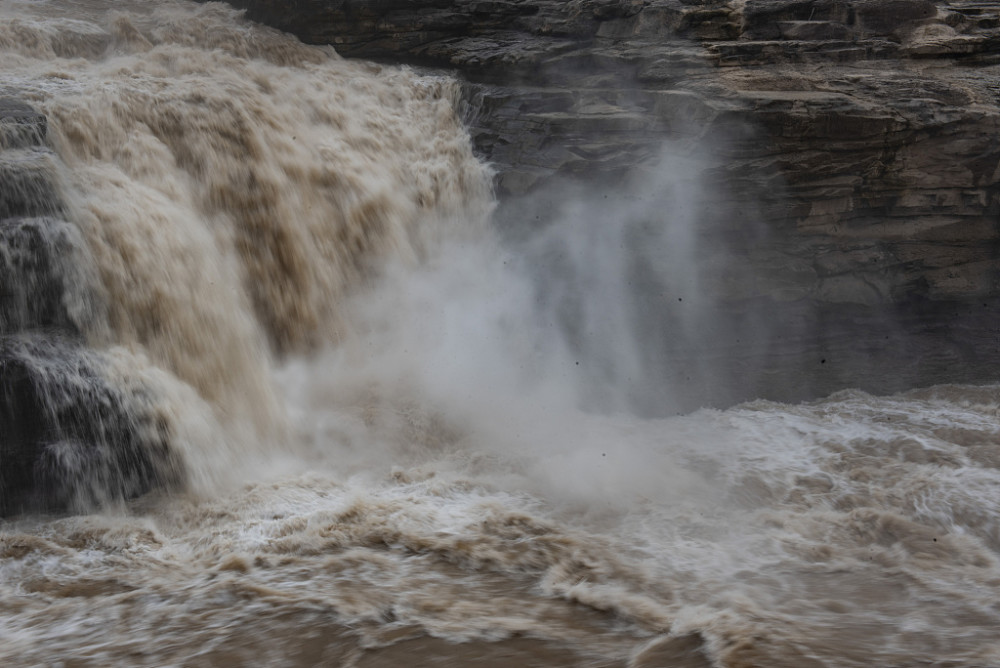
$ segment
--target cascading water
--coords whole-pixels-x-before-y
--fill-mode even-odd
[[[758,402],[667,419],[636,419],[621,408],[669,401],[685,391],[682,380],[653,377],[661,369],[637,340],[650,322],[639,286],[670,286],[669,300],[698,292],[697,245],[688,227],[675,158],[667,156],[623,198],[585,208],[570,200],[543,230],[511,244],[491,236],[488,169],[476,160],[454,111],[456,85],[438,75],[350,61],[250,23],[218,3],[5,0],[0,5],[1,93],[29,103],[47,118],[45,133],[19,102],[0,103],[19,124],[1,125],[0,318],[0,476],[7,517],[0,525],[0,657],[5,665],[436,665],[743,666],[998,665],[1000,561],[999,388],[946,386],[881,398],[849,391],[803,406]],[[687,309],[675,335],[696,337],[704,316]]]

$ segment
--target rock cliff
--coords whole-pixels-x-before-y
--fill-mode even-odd
[[[708,357],[728,357],[729,374],[740,380],[747,365],[766,368],[767,374],[747,372],[730,398],[757,395],[797,398],[855,384],[881,392],[940,381],[996,379],[999,369],[997,317],[1000,256],[1000,5],[982,0],[370,0],[234,0],[250,17],[294,33],[306,41],[331,44],[345,56],[456,69],[468,81],[466,100],[476,148],[497,167],[502,220],[509,228],[557,205],[545,194],[556,181],[596,182],[611,190],[638,166],[653,164],[663,149],[700,156],[698,233],[704,248],[725,248],[700,266],[706,298],[718,317],[707,318],[698,344]],[[665,313],[665,328],[671,312],[666,301],[651,308]],[[743,355],[747,337],[754,339],[756,353]],[[684,346],[674,338],[660,347]]]

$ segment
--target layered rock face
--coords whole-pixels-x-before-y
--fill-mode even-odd
[[[1000,6],[981,0],[497,0],[301,0],[297,2],[235,0],[250,16],[316,43],[330,43],[343,55],[451,68],[468,80],[467,101],[476,149],[496,165],[505,228],[542,221],[558,206],[551,184],[568,180],[598,185],[612,194],[631,172],[657,164],[665,151],[698,156],[695,228],[705,260],[697,270],[705,307],[695,353],[683,336],[665,336],[657,356],[675,372],[686,353],[720,360],[732,382],[720,399],[717,388],[692,391],[696,404],[714,393],[720,402],[759,395],[792,400],[854,384],[881,392],[934,382],[995,379],[1000,371],[996,317],[1000,242]],[[645,301],[642,311],[664,314],[655,325],[669,330],[674,313],[668,299]]]

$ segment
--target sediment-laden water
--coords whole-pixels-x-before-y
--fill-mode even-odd
[[[627,411],[644,368],[635,322],[621,305],[641,249],[643,285],[681,282],[694,253],[679,206],[663,206],[677,161],[669,157],[633,187],[656,203],[587,221],[587,206],[569,206],[530,243],[504,245],[491,234],[489,170],[475,159],[455,109],[457,85],[441,75],[351,61],[252,24],[214,2],[0,2],[0,87],[46,114],[50,149],[7,147],[0,161],[41,171],[48,205],[0,235],[1,241],[29,236],[54,269],[31,288],[58,293],[52,313],[33,303],[26,287],[6,286],[1,322],[27,378],[45,378],[42,404],[103,418],[114,404],[170,447],[147,461],[155,491],[101,495],[75,480],[68,513],[28,512],[0,520],[0,659],[5,665],[684,666],[1000,666],[1000,387],[942,386],[881,398],[850,390],[801,406],[761,402],[661,419],[636,418]],[[142,429],[94,430],[107,447],[148,448]],[[53,470],[135,472],[111,457],[105,464]],[[49,447],[60,462],[86,451],[66,444]],[[35,265],[5,260],[10,282]],[[678,335],[696,336],[697,318],[678,325]],[[683,378],[661,396],[683,395]]]

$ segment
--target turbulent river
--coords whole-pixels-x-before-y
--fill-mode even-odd
[[[47,173],[57,198],[67,275],[62,303],[109,384],[148,403],[170,443],[171,485],[125,501],[81,494],[69,499],[70,513],[28,512],[0,520],[0,662],[8,666],[322,665],[365,666],[998,666],[1000,658],[1000,387],[940,386],[883,398],[852,390],[798,406],[759,401],[658,419],[634,417],[626,410],[644,366],[622,304],[621,251],[629,237],[605,210],[602,231],[558,221],[539,232],[538,252],[494,238],[489,168],[477,160],[458,114],[459,86],[442,75],[353,61],[252,24],[224,5],[166,1],[6,0],[0,3],[0,88],[46,114],[48,149],[8,148],[1,160]],[[684,231],[656,237],[677,261],[659,279],[682,280]],[[577,273],[532,272],[556,248]],[[575,338],[558,322],[572,304]],[[17,335],[29,350],[40,335]]]

